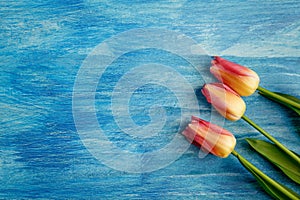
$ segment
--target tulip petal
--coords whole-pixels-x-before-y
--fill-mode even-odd
[[[197,133],[197,129],[196,131],[195,127],[191,127],[189,124],[184,131],[182,133],[188,140],[188,141],[202,150],[204,150],[208,152],[209,152],[214,148],[210,144],[205,141],[205,137],[203,137],[200,133],[202,132],[198,132],[198,134]]]
[[[236,142],[236,140],[234,136],[228,131],[216,125],[201,119],[194,116],[192,116],[192,120],[191,122],[182,133],[187,139],[190,143],[192,143],[200,148],[205,152],[209,152],[219,157],[225,158],[226,157],[232,152],[235,146]]]
[[[248,68],[233,62],[229,61],[218,56],[215,56],[213,62],[212,60],[212,65],[218,67],[216,68],[227,70],[225,71],[230,71],[231,73],[235,73],[236,75],[247,76],[254,76],[252,70]]]
[[[224,84],[220,83],[212,83],[208,84],[205,84],[201,90],[203,94],[206,98],[209,103],[211,103],[214,108],[224,117],[230,120],[235,121],[241,118],[243,115],[246,109],[246,105],[242,98],[234,91],[231,88]]]
[[[254,93],[258,87],[259,83],[259,76],[252,70],[246,67],[237,64],[226,60],[220,57],[216,56],[214,60],[211,62],[212,66],[210,67],[210,71],[218,80],[227,85],[239,94],[239,95],[244,96],[248,96]]]
[[[209,127],[207,128],[214,132],[218,134],[226,135],[231,136],[232,134],[228,131],[226,129],[222,128],[221,127],[216,125],[204,120],[199,118],[195,116],[192,116],[192,121],[195,121],[199,123],[200,125],[200,123],[204,126]]]

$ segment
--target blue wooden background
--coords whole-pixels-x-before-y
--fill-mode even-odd
[[[255,153],[243,140],[248,137],[264,139],[258,132],[242,121],[233,122],[221,120],[198,92],[203,83],[216,80],[208,75],[209,55],[220,55],[254,69],[260,76],[262,86],[275,91],[288,93],[300,97],[300,1],[189,1],[185,0],[169,1],[107,1],[87,0],[47,1],[0,1],[0,195],[1,199],[142,199],[270,199],[258,185],[254,178],[244,169],[233,156],[223,159],[208,155],[199,154],[199,149],[193,146],[188,147],[185,152],[174,151],[175,156],[164,166],[160,166],[174,153],[168,152],[152,163],[151,159],[136,164],[141,173],[129,172],[128,167],[135,165],[136,159],[124,159],[121,154],[107,152],[93,153],[86,145],[84,138],[77,130],[73,118],[72,100],[75,82],[86,58],[91,54],[96,46],[127,31],[135,29],[158,28],[185,35],[198,43],[198,47],[207,52],[201,59],[197,70],[176,54],[159,49],[135,49],[121,56],[108,66],[99,79],[92,83],[96,84],[94,105],[81,105],[88,111],[90,107],[94,108],[99,125],[89,130],[92,136],[100,128],[109,141],[123,151],[143,156],[148,152],[155,152],[167,146],[175,138],[181,150],[186,142],[180,135],[180,131],[188,120],[181,110],[188,109],[187,113],[197,115],[208,120],[213,116],[223,126],[235,134],[238,140],[236,150],[242,154],[270,176],[300,193],[300,188],[285,177],[278,170]],[[247,105],[246,114],[284,144],[299,154],[299,119],[295,113],[256,94],[245,98]],[[132,89],[135,89],[125,105],[121,98],[128,93],[114,90],[125,75],[136,67],[144,67],[146,71],[141,70],[137,73],[132,73],[122,86],[124,88],[135,83],[140,83],[141,76],[155,79]],[[134,34],[127,37],[129,48],[136,39]],[[119,100],[115,105],[111,94],[119,94]],[[158,38],[163,43],[170,39],[161,34]],[[126,108],[129,112],[130,120],[121,114]],[[190,85],[194,93],[188,93],[190,88],[183,84],[184,79]],[[91,128],[88,118],[80,120]],[[107,147],[103,144],[95,147],[100,151]],[[115,114],[121,119],[122,127],[117,123]],[[182,81],[175,76],[172,70],[183,77]],[[198,103],[195,107],[192,100],[194,94]],[[182,105],[178,96],[186,101],[186,106]],[[110,161],[103,163],[101,155]],[[122,41],[122,47],[126,48],[126,42]],[[112,112],[114,105],[118,111]],[[139,166],[149,170],[144,172]],[[83,86],[81,93],[86,94]],[[111,168],[112,164],[116,164],[115,169]]]

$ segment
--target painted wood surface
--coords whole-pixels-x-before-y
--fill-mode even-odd
[[[242,121],[232,122],[223,120],[205,101],[199,90],[204,83],[216,81],[208,72],[210,55],[219,55],[255,70],[261,78],[261,86],[300,97],[300,3],[296,1],[185,1],[107,1],[87,0],[47,1],[0,1],[0,127],[0,199],[218,199],[270,199],[253,178],[238,162],[233,156],[223,159],[199,152],[198,148],[189,145],[180,133],[192,114],[217,123],[235,134],[237,141],[237,150],[267,174],[300,193],[300,188],[285,177],[272,165],[268,163],[251,149],[244,139],[248,137],[264,139],[258,132]],[[281,142],[299,154],[299,117],[291,111],[256,94],[244,99],[247,104],[246,115],[259,124]]]

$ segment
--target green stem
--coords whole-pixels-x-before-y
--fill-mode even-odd
[[[285,98],[277,94],[266,89],[262,87],[258,86],[257,90],[259,90],[259,91],[268,95],[276,99],[277,99],[277,100],[292,106],[296,108],[300,109],[300,104],[287,98]]]
[[[233,149],[232,154],[240,160],[242,160],[243,163],[246,163],[249,167],[250,168],[257,174],[265,179],[266,178],[271,180],[275,182],[274,180],[269,177],[260,170],[257,168],[251,163],[237,152],[234,150]]]
[[[254,122],[244,115],[242,117],[243,121],[244,120],[248,123],[253,127],[263,134],[266,137],[276,145],[283,151],[296,161],[299,163],[300,163],[300,158],[287,148],[278,141],[263,129],[261,127],[254,123]]]
[[[274,180],[265,174],[246,159],[234,150],[233,149],[232,153],[234,156],[238,158],[238,159],[245,168],[255,176],[255,178],[262,179],[264,183],[270,184],[271,185],[276,188],[290,199],[296,199],[295,195],[286,188],[279,183]],[[273,196],[274,195],[278,198],[276,194],[272,194],[274,193],[270,190],[265,190]],[[265,186],[264,189],[266,189]]]

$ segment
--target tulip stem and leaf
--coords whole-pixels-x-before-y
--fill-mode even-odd
[[[211,62],[210,72],[221,82],[229,86],[230,87],[241,96],[249,96],[253,94],[257,89],[260,94],[270,99],[280,103],[288,107],[293,110],[300,116],[300,99],[293,96],[281,93],[272,92],[264,88],[259,86],[260,79],[256,72],[246,67],[230,61],[218,56],[214,56]]]
[[[300,115],[300,100],[292,96],[284,94],[272,92],[259,86],[260,79],[256,72],[248,68],[233,62],[224,59],[218,56],[214,56],[211,63],[210,72],[222,83],[205,84],[201,91],[208,101],[222,116],[232,121],[235,121],[241,118],[243,119],[275,144],[259,142],[248,141],[253,148],[266,157],[274,164],[278,166],[284,173],[295,181],[299,183],[299,173],[300,157],[288,149],[263,129],[260,127],[247,117],[244,114],[246,106],[241,97],[239,96],[251,96],[257,89],[264,96],[281,103],[292,109]],[[259,170],[240,155],[233,150],[232,154],[236,156],[244,167],[251,172],[266,191],[272,196],[277,199],[300,199],[299,195],[270,178]]]
[[[225,158],[231,154],[237,157],[240,163],[250,172],[251,172],[266,192],[276,199],[300,199],[299,195],[290,189],[277,182],[268,176],[258,169],[253,165],[234,150],[236,144],[236,140],[233,134],[227,130],[223,128],[194,116],[193,115],[191,121],[182,133],[186,138],[189,141],[198,147],[205,152],[209,152],[221,158]]]
[[[292,180],[297,183],[300,184],[300,163],[293,159],[287,154],[279,148],[274,144],[261,140],[248,138],[247,141],[250,145],[250,146],[276,166]]]
[[[253,175],[266,192],[274,198],[277,199],[300,199],[300,195],[288,188],[277,182],[265,174],[253,165],[238,153],[234,150],[233,149],[232,153],[247,170]]]
[[[260,132],[271,141],[287,155],[285,156],[288,156],[292,159],[297,163],[299,164],[300,162],[300,158],[294,153],[287,148],[278,141],[263,129],[252,121],[247,116],[243,115],[242,118],[244,120]]]
[[[300,99],[297,98],[293,96],[281,93],[276,92],[272,92],[260,86],[256,89],[259,90],[259,94],[260,94],[276,102],[280,103],[293,110],[299,115],[300,115]]]

